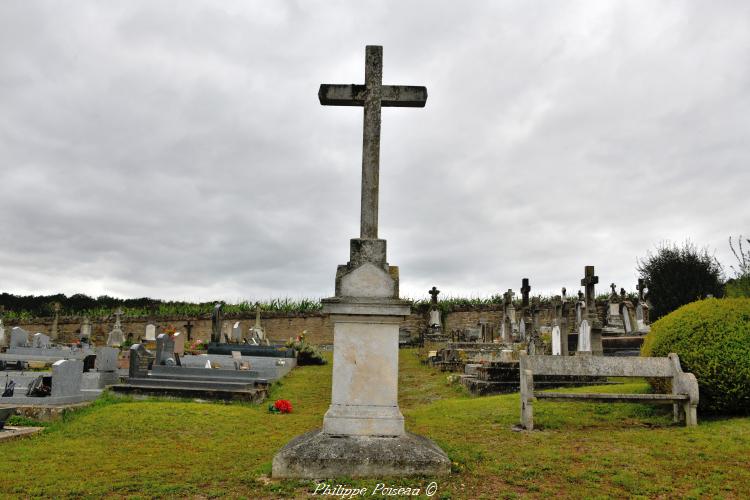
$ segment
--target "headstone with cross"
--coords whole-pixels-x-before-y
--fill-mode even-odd
[[[55,341],[59,336],[58,332],[59,314],[61,307],[60,302],[54,302],[52,306],[54,315],[50,333],[50,338]]]
[[[585,287],[585,317],[587,328],[590,332],[590,346],[594,355],[603,355],[603,350],[601,338],[601,331],[602,325],[597,313],[596,304],[595,285],[599,282],[599,278],[595,274],[595,266],[585,266],[585,274],[581,281],[581,286]],[[579,327],[579,335],[580,333],[580,325]]]
[[[442,330],[442,324],[440,312],[438,308],[438,301],[437,297],[440,292],[434,285],[428,292],[431,296],[431,306],[429,314],[429,320],[428,325],[431,329],[436,330]]]
[[[450,473],[450,459],[433,442],[405,433],[403,417],[398,407],[398,353],[399,325],[410,313],[410,302],[399,299],[398,268],[389,265],[386,258],[386,241],[378,238],[378,216],[381,107],[424,107],[428,94],[425,87],[382,85],[382,46],[366,46],[365,84],[322,84],[318,94],[321,105],[364,107],[360,223],[360,236],[350,241],[350,260],[337,268],[334,297],[321,300],[324,314],[330,315],[334,336],[332,398],[320,431],[309,433],[290,442],[273,458],[272,475],[279,478],[358,476],[411,475],[438,475]]]
[[[524,323],[523,329],[519,326],[519,328],[522,332],[522,340],[528,340],[533,330],[529,301],[529,294],[531,289],[528,278],[523,278],[521,290],[522,296],[521,313],[521,317],[520,321]]]
[[[438,299],[437,298],[440,292],[434,285],[431,290],[427,291],[431,296],[431,304],[435,307],[436,307],[438,303]]]
[[[522,278],[522,285],[521,289],[522,295],[522,308],[525,309],[529,307],[529,293],[531,289],[529,285],[529,278]]]
[[[515,336],[518,332],[518,324],[514,307],[513,302],[514,293],[512,289],[508,289],[503,295],[503,314],[502,339],[504,343],[509,344],[513,342]]]

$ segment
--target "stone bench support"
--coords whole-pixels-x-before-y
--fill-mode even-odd
[[[683,372],[677,355],[673,353],[664,358],[629,358],[586,356],[566,357],[560,356],[528,355],[521,353],[520,360],[520,379],[521,425],[528,430],[533,430],[533,402],[538,399],[551,400],[601,402],[642,402],[654,404],[673,404],[675,421],[684,421],[687,426],[697,426],[697,407],[699,399],[699,391],[697,381],[693,374]],[[535,375],[601,377],[638,377],[671,379],[672,394],[611,394],[534,392],[534,379]]]

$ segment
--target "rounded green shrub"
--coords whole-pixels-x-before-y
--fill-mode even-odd
[[[661,318],[651,326],[651,331],[645,339],[641,351],[642,356],[666,356],[671,352],[677,353],[684,371],[693,373],[697,379],[700,391],[699,411],[706,413],[733,414],[750,414],[750,299],[746,298],[728,299],[707,299],[688,304]]]

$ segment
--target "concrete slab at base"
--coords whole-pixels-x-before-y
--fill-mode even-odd
[[[346,476],[350,477],[427,476],[449,475],[451,466],[450,459],[435,443],[426,438],[409,433],[396,437],[349,436],[335,437],[317,430],[299,436],[291,441],[274,457],[272,465],[272,477],[277,478],[301,478],[314,479],[333,478]]]

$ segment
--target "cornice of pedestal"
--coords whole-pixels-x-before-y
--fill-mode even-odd
[[[332,297],[321,300],[324,314],[358,316],[356,315],[377,316],[408,316],[411,311],[411,305],[410,301],[395,298],[373,297]]]

